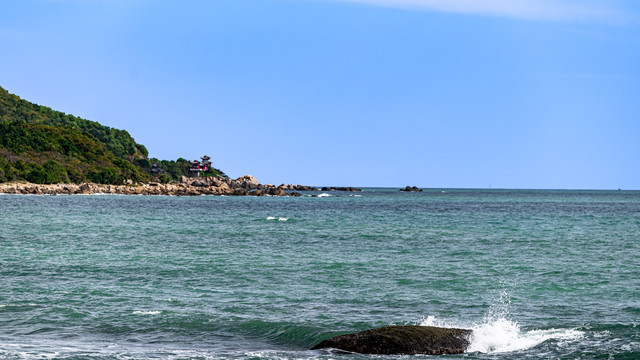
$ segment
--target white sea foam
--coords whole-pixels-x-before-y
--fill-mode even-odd
[[[320,194],[316,197],[331,197],[332,195],[325,193],[321,193],[323,194]]]
[[[471,352],[498,353],[519,351],[531,348],[551,339],[560,340],[565,340],[581,338],[585,333],[572,329],[554,329],[522,331],[517,323],[506,319],[497,319],[497,320],[479,325],[473,328],[473,334],[471,338],[471,344],[467,351]]]
[[[578,339],[584,337],[584,332],[573,329],[552,329],[523,331],[517,322],[513,320],[510,310],[511,297],[507,291],[503,290],[482,321],[477,323],[463,323],[440,320],[433,316],[429,316],[419,323],[423,326],[435,326],[449,328],[463,328],[473,330],[467,352],[492,353],[502,353],[518,351],[529,349],[549,340],[569,340]]]
[[[276,217],[271,216],[267,217],[267,220],[273,220],[284,221],[288,221],[289,219],[290,218],[282,217]]]
[[[29,303],[25,304],[0,304],[0,308],[5,308],[20,307],[25,306],[34,307],[38,306],[38,304],[32,303]]]
[[[489,318],[480,323],[472,324],[464,324],[442,320],[430,316],[421,321],[419,325],[426,326],[435,326],[449,328],[465,328],[472,329],[473,331],[467,352],[494,353],[502,353],[526,350],[536,346],[548,340],[567,340],[578,339],[584,336],[584,332],[573,329],[554,329],[522,331],[520,327],[516,322],[503,317],[497,318]]]
[[[140,315],[157,315],[161,313],[161,311],[134,311],[133,314]]]

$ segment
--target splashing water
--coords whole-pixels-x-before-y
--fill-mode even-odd
[[[541,330],[521,331],[520,326],[514,321],[504,318],[486,319],[481,323],[468,326],[440,320],[432,316],[430,316],[420,322],[420,326],[434,326],[450,328],[469,328],[474,331],[470,339],[470,345],[466,352],[495,353],[501,353],[519,351],[525,350],[536,346],[548,340],[568,340],[577,339],[583,337],[584,332],[573,329],[555,329]]]
[[[503,291],[496,303],[491,306],[487,315],[480,323],[467,324],[441,320],[433,316],[429,316],[419,322],[421,326],[435,326],[449,328],[465,328],[473,330],[467,352],[494,353],[501,353],[519,351],[529,349],[549,340],[567,340],[578,339],[584,336],[584,332],[573,329],[554,329],[522,331],[518,323],[512,319],[509,311],[510,297],[507,292]]]

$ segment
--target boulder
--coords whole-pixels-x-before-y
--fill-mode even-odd
[[[386,355],[397,354],[405,354],[409,355],[422,354],[428,355],[459,354],[464,352],[470,344],[469,340],[472,330],[423,326],[387,326],[358,333],[342,335],[325,340],[314,346],[311,350],[329,348],[364,354],[382,354]]]
[[[234,186],[231,186],[235,188],[253,189],[257,189],[260,184],[253,176],[249,175],[245,175],[245,176],[240,177],[233,181]]]
[[[273,188],[268,191],[269,194],[275,196],[286,196],[287,194],[284,189],[278,188]]]
[[[245,196],[249,195],[249,191],[248,190],[243,188],[238,188],[240,189],[234,189],[232,193],[235,196]]]
[[[77,191],[81,194],[89,194],[93,192],[93,187],[91,184],[85,183],[81,185]]]

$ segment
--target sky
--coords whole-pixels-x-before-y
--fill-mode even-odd
[[[0,86],[24,99],[115,128],[124,129],[149,150],[150,156],[165,159],[212,157],[213,165],[235,178],[249,173],[263,183],[341,186],[461,188],[640,189],[640,2],[631,0],[85,0],[0,0]]]

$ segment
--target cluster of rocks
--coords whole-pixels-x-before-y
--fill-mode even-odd
[[[153,182],[144,184],[133,184],[129,182],[125,185],[106,185],[90,183],[74,184],[57,184],[47,185],[27,183],[10,183],[0,184],[0,193],[18,194],[58,195],[63,194],[111,194],[134,195],[162,195],[185,196],[212,195],[245,196],[302,196],[302,194],[291,190],[306,191],[318,189],[300,185],[284,185],[277,186],[268,184],[264,185],[259,183],[254,177],[247,175],[236,179],[221,178],[215,177],[191,178],[183,177],[179,183],[162,184]]]
[[[284,185],[286,184],[282,184],[277,187],[280,189],[294,191],[319,191],[319,189],[315,187],[302,185],[296,185],[292,184]]]
[[[411,187],[412,186],[407,186],[403,189],[400,189],[400,191],[411,192],[423,192],[423,189],[421,189],[415,186]]]
[[[464,352],[470,344],[469,338],[472,334],[472,330],[423,326],[388,326],[358,333],[341,335],[325,340],[314,346],[311,350],[326,349],[337,349],[342,351],[366,354],[382,354],[386,355],[397,354],[403,354],[414,355],[419,354],[430,355],[459,354]]]
[[[324,187],[320,190],[323,191],[337,191],[354,192],[358,192],[363,190],[352,187]]]
[[[261,184],[252,175],[246,175],[235,180],[228,178],[211,177],[201,178],[190,178],[183,176],[181,179],[180,183],[196,187],[222,187],[226,186],[233,189],[262,190],[269,192],[273,192],[276,189],[287,191],[318,191],[318,189],[314,187],[302,185],[288,184],[289,185],[282,184],[278,186],[270,184]]]

